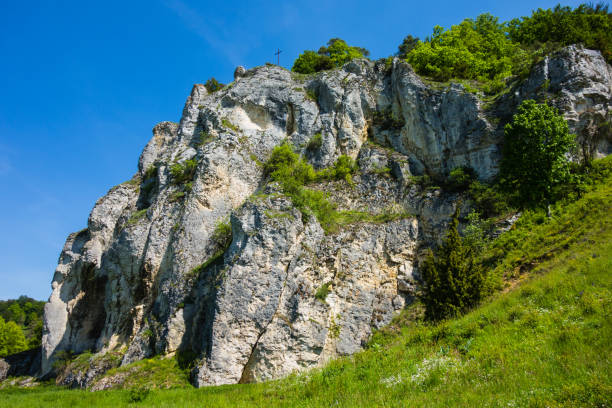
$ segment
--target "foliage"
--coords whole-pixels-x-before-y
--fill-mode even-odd
[[[204,131],[200,131],[199,135],[199,139],[197,143],[197,146],[200,147],[205,145],[214,140],[214,137],[208,133]]]
[[[0,317],[0,357],[17,353],[26,350],[28,347],[22,328],[18,324],[13,321],[4,322],[4,318]]]
[[[325,303],[325,300],[330,291],[330,289],[332,282],[327,282],[321,286],[316,292],[314,297],[320,301]]]
[[[145,171],[144,176],[144,180],[142,181],[146,182],[153,179],[157,177],[158,172],[158,168],[155,164],[151,164]]]
[[[317,173],[316,178],[319,180],[345,180],[347,183],[352,184],[352,176],[357,170],[357,165],[354,160],[350,157],[346,155],[340,155],[334,164],[334,166],[328,169],[324,169],[318,172]]]
[[[130,402],[137,403],[142,402],[147,398],[150,393],[150,389],[147,387],[139,387],[130,390],[129,393],[130,399],[129,397]]]
[[[26,296],[21,296],[17,299],[0,301],[0,316],[6,323],[13,322],[20,327],[25,337],[28,349],[40,346],[42,335],[42,317],[45,302],[35,300]]]
[[[373,114],[372,121],[373,125],[379,126],[383,130],[397,130],[402,129],[405,124],[405,120],[402,116],[398,116],[389,108],[384,110],[378,111],[374,111]]]
[[[293,72],[304,74],[309,74],[339,67],[353,59],[365,57],[369,55],[369,51],[361,47],[349,46],[344,40],[337,38],[333,38],[328,41],[327,46],[322,47],[316,52],[309,50],[304,51],[295,61],[292,68]]]
[[[174,191],[169,197],[169,201],[171,202],[175,202],[180,200],[184,198],[186,194],[185,191],[179,190],[178,191]]]
[[[143,218],[146,214],[148,210],[148,208],[147,208],[133,212],[127,222],[127,225],[130,226],[137,224],[139,220]]]
[[[484,218],[486,219],[506,213],[511,210],[510,201],[513,194],[500,191],[499,183],[492,184],[488,184],[475,180],[469,185],[468,193],[475,206]]]
[[[447,184],[447,188],[451,191],[464,191],[469,188],[471,184],[476,178],[476,173],[473,168],[466,166],[462,166],[454,169],[449,173]]]
[[[564,46],[578,43],[583,44],[586,48],[600,50],[608,62],[612,63],[612,15],[608,10],[608,6],[600,3],[596,5],[588,4],[582,4],[573,10],[569,7],[563,7],[559,5],[552,9],[538,9],[529,17],[516,18],[507,23],[507,30],[510,39],[525,46],[538,46],[542,43],[552,43]]]
[[[327,47],[320,47],[317,54],[329,57],[336,68],[339,67],[353,59],[366,57],[370,54],[367,49],[360,47],[350,46],[343,40],[339,38],[333,38],[328,41]]]
[[[314,135],[309,141],[306,147],[308,151],[314,152],[320,149],[323,143],[322,134],[319,132]]]
[[[414,37],[411,35],[407,35],[403,40],[403,41],[398,47],[398,52],[395,54],[402,59],[406,59],[409,53],[417,46],[420,41],[419,37]]]
[[[182,163],[174,163],[170,168],[170,174],[172,179],[172,183],[176,185],[180,185],[192,180],[195,174],[195,171],[197,167],[197,161],[194,157],[194,159],[186,160]]]
[[[222,126],[223,126],[236,132],[240,131],[239,130],[238,127],[231,122],[228,118],[222,118]]]
[[[476,254],[480,254],[485,248],[488,242],[487,234],[491,226],[491,220],[482,220],[480,213],[473,209],[467,216],[467,224],[463,232],[463,244],[472,249]]]
[[[424,284],[423,291],[421,298],[426,307],[425,316],[431,320],[439,320],[457,315],[466,311],[477,304],[484,297],[485,271],[475,258],[474,248],[464,244],[458,230],[459,207],[457,207],[450,224],[449,229],[442,245],[437,252],[435,257],[430,250],[422,268],[422,276]]]
[[[570,167],[567,155],[574,145],[574,135],[570,134],[568,126],[562,115],[558,114],[556,110],[544,104],[538,104],[532,100],[525,100],[519,107],[511,122],[504,127],[505,137],[503,154],[500,166],[500,176],[502,184],[506,191],[518,193],[518,204],[522,206],[536,206],[550,203],[555,197],[555,188],[570,181]]]
[[[329,57],[320,55],[314,51],[310,50],[305,50],[295,61],[292,68],[292,71],[303,74],[309,74],[322,71],[327,70],[334,68],[334,65]]]
[[[213,77],[209,78],[204,85],[207,90],[209,93],[213,93],[223,88],[225,85],[219,82]]]
[[[407,60],[419,74],[430,76],[438,80],[445,81],[451,78],[478,79],[483,81],[498,80],[508,77],[513,73],[514,62],[524,59],[525,52],[517,45],[507,38],[503,24],[499,23],[498,18],[488,14],[481,14],[474,20],[468,19],[446,31],[440,26],[434,27],[432,37],[423,42],[419,42],[413,50],[408,53]]]
[[[349,222],[352,212],[340,212],[336,210],[336,204],[328,200],[325,192],[306,188],[305,185],[324,180],[346,180],[349,184],[353,183],[351,175],[358,169],[354,160],[347,156],[343,155],[338,158],[333,167],[317,171],[293,150],[289,143],[283,143],[274,149],[269,159],[264,166],[265,173],[274,181],[278,182],[284,194],[291,198],[293,204],[302,214],[305,221],[311,216],[315,216],[326,232],[333,232],[342,224]]]
[[[224,221],[222,220],[217,223],[212,235],[212,239],[218,246],[224,250],[228,248],[231,243],[232,237],[232,230],[230,222]]]

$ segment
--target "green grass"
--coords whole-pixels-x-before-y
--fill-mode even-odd
[[[218,407],[404,407],[408,406],[447,407],[606,407],[612,399],[612,371],[610,364],[612,341],[612,216],[612,181],[609,177],[605,182],[570,204],[557,204],[551,218],[536,212],[526,214],[516,226],[493,243],[483,257],[497,275],[505,278],[505,288],[484,304],[461,317],[434,324],[414,318],[421,306],[417,304],[406,310],[388,326],[374,334],[367,349],[357,354],[330,362],[327,366],[280,380],[258,384],[243,384],[195,389],[177,381],[175,389],[150,391],[141,402],[132,406],[169,407],[213,406]],[[34,389],[7,389],[0,391],[0,406],[21,407],[68,407],[75,406],[112,407],[129,405],[131,397],[129,389],[94,393],[45,385]],[[143,378],[138,386],[152,385],[154,381],[164,382],[164,376]]]
[[[127,222],[127,225],[130,226],[137,224],[146,214],[148,210],[148,208],[147,208],[133,212]]]
[[[240,132],[239,131],[238,127],[231,122],[230,121],[230,120],[226,118],[222,118],[222,126],[223,126],[236,132]]]

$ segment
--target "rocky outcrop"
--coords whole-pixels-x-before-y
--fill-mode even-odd
[[[1,358],[0,359],[0,381],[4,380],[8,377],[16,377],[33,376],[40,372],[41,354],[41,348],[35,348]]]
[[[586,112],[596,111],[592,121],[598,129],[610,117],[610,68],[597,53],[571,46],[537,66],[531,76],[491,108],[459,85],[437,90],[423,82],[406,63],[396,60],[390,65],[355,59],[340,69],[311,76],[296,75],[275,65],[237,72],[236,81],[211,95],[202,85],[195,85],[186,103],[180,123],[163,122],[153,128],[153,136],[140,157],[137,173],[131,180],[110,190],[94,207],[85,230],[69,235],[52,282],[53,292],[45,308],[41,373],[50,373],[59,351],[93,351],[98,357],[121,350],[121,365],[164,352],[196,355],[194,381],[198,386],[265,380],[322,364],[331,358],[356,352],[366,343],[373,329],[384,325],[413,298],[418,279],[418,261],[421,251],[441,236],[458,198],[439,189],[424,189],[413,181],[420,175],[442,178],[456,166],[471,166],[482,179],[491,179],[497,172],[503,122],[495,111],[511,112],[522,99],[540,95],[543,80],[576,132],[589,128]],[[329,167],[343,153],[357,160],[360,169],[351,186],[345,181],[327,181],[310,187],[326,192],[339,209],[371,214],[369,219],[348,220],[340,229],[326,234],[315,217],[305,217],[264,175],[262,166],[274,148],[287,139],[315,168]],[[87,385],[100,371],[66,374],[66,384]],[[220,225],[231,223],[231,244],[227,249],[219,236]],[[608,154],[609,143],[596,134],[596,154]],[[314,149],[309,142],[318,133],[322,136]]]

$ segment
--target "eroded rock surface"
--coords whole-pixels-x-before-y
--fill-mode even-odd
[[[366,343],[373,329],[388,323],[394,314],[412,300],[418,280],[418,259],[423,250],[441,237],[458,197],[440,190],[424,190],[413,182],[414,176],[443,177],[456,166],[471,166],[482,179],[491,179],[497,172],[504,117],[500,112],[511,113],[523,98],[548,96],[567,117],[573,130],[589,141],[593,155],[610,153],[610,137],[599,126],[610,119],[611,71],[598,53],[570,46],[534,68],[533,74],[491,108],[459,85],[437,90],[423,82],[407,64],[396,59],[390,68],[382,62],[354,60],[342,68],[307,77],[295,75],[280,67],[264,66],[240,72],[235,82],[210,95],[202,85],[194,85],[179,123],[163,122],[153,128],[153,136],[140,157],[137,174],[129,181],[112,189],[96,203],[85,229],[68,237],[53,279],[53,292],[45,308],[41,374],[49,373],[60,351],[107,353],[122,350],[122,365],[161,353],[188,352],[198,357],[193,379],[198,386],[265,380],[324,363],[327,359],[356,352]],[[400,213],[386,222],[354,222],[326,235],[314,216],[307,219],[264,176],[262,166],[274,148],[286,139],[317,168],[330,167],[342,153],[355,158],[361,167],[351,187],[344,181],[325,182],[311,187],[326,191],[339,208],[377,214]],[[225,252],[215,232],[219,223],[231,221],[231,244]],[[66,377],[69,384],[88,385],[99,371]],[[315,134],[321,134],[321,145],[314,150],[308,144]],[[191,167],[187,178],[177,183],[177,174]]]

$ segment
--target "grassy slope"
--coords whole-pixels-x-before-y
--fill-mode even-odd
[[[609,406],[612,399],[612,369],[610,362],[612,343],[611,295],[612,283],[612,179],[609,179],[581,199],[567,206],[558,206],[551,221],[537,214],[526,214],[513,230],[503,236],[488,250],[487,257],[496,260],[496,271],[511,281],[509,287],[485,305],[460,318],[433,325],[411,322],[408,311],[389,327],[375,335],[368,350],[330,363],[323,369],[277,381],[260,384],[236,385],[198,389],[186,387],[167,390],[153,390],[136,406],[167,407],[215,406],[360,407],[449,406],[542,407]],[[51,386],[43,386],[33,390],[11,389],[0,391],[0,406],[21,407],[121,406],[129,403],[134,394],[125,389],[95,393],[79,390],[66,390]]]

